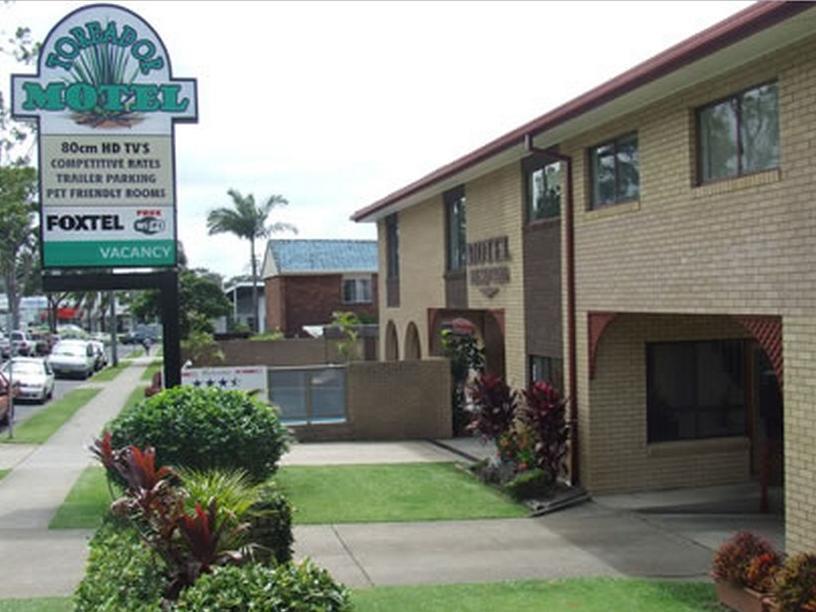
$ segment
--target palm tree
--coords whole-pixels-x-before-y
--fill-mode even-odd
[[[207,226],[210,235],[220,233],[230,233],[250,241],[251,251],[251,262],[253,289],[252,296],[254,317],[253,326],[255,332],[259,332],[259,307],[257,285],[257,262],[255,246],[255,240],[259,238],[266,238],[272,234],[287,231],[297,232],[297,228],[292,224],[281,222],[267,224],[267,218],[274,208],[287,205],[288,201],[282,195],[271,195],[263,205],[257,207],[253,195],[242,196],[240,192],[234,189],[229,189],[228,194],[232,199],[232,207],[223,207],[210,210],[207,217]]]

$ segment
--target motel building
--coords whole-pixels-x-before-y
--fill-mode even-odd
[[[758,3],[605,83],[355,213],[353,220],[378,224],[381,353],[383,359],[406,360],[440,354],[440,330],[457,318],[469,319],[485,349],[489,369],[519,388],[534,379],[547,379],[564,388],[575,427],[570,464],[571,478],[595,494],[743,483],[764,478],[783,490],[787,552],[816,549],[816,6],[809,3]]]

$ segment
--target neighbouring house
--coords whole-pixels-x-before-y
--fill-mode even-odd
[[[224,290],[225,295],[232,305],[232,320],[234,324],[239,324],[250,330],[254,330],[254,319],[255,315],[253,304],[253,284],[251,280],[236,279],[225,285]],[[261,333],[266,332],[266,325],[267,319],[266,314],[265,283],[259,279],[257,291],[259,300],[258,305],[259,326],[257,331]]]
[[[336,311],[349,311],[359,316],[364,323],[376,322],[378,309],[377,274],[377,242],[369,240],[276,239],[268,241],[262,268],[262,274],[265,286],[266,324],[268,330],[280,329],[287,337],[307,336],[302,327],[326,325],[332,321],[332,313]]]
[[[786,546],[789,552],[816,548],[816,405],[813,400],[816,377],[816,247],[816,5],[805,3],[760,2],[356,212],[353,220],[377,223],[380,265],[380,352],[384,359],[405,360],[439,353],[439,330],[459,316],[471,320],[486,349],[488,367],[519,387],[541,377],[564,387],[572,421],[570,476],[595,493],[742,483],[766,473],[784,486]]]

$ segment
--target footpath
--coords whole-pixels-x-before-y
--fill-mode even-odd
[[[92,461],[88,446],[107,422],[117,415],[124,405],[130,390],[140,384],[141,375],[151,358],[136,360],[112,381],[103,385],[102,390],[43,444],[19,450],[12,470],[0,483],[0,599],[42,596],[57,596],[70,594],[83,575],[88,552],[87,542],[93,530],[48,530],[48,524],[81,473]]]

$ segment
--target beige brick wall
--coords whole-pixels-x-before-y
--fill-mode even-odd
[[[526,364],[522,244],[523,208],[522,195],[523,188],[520,164],[514,163],[466,184],[468,242],[508,235],[511,260],[505,264],[510,268],[510,283],[499,287],[499,292],[490,299],[473,286],[468,284],[468,300],[470,309],[505,309],[505,348],[506,380],[511,386],[520,387],[526,385]]]
[[[603,394],[602,375],[590,383],[587,366],[587,313],[592,310],[698,314],[770,314],[783,316],[785,363],[786,497],[788,549],[816,548],[816,445],[816,410],[814,406],[816,335],[816,218],[814,214],[816,190],[816,37],[782,52],[778,52],[706,84],[696,86],[562,145],[562,151],[573,157],[575,173],[575,241],[577,300],[578,394],[581,430],[590,436],[582,439],[582,460],[591,484],[603,489],[623,486],[622,475],[596,471],[629,453],[642,453],[631,439],[612,445],[596,434],[610,399]],[[781,169],[701,187],[694,186],[694,109],[709,101],[775,78],[779,85]],[[641,187],[639,202],[588,212],[587,147],[632,130],[638,131]],[[628,479],[652,478],[651,469],[632,460]],[[665,481],[657,477],[655,484],[680,484],[667,473]],[[692,472],[686,484],[699,482]],[[642,404],[641,398],[631,397],[632,405]]]

